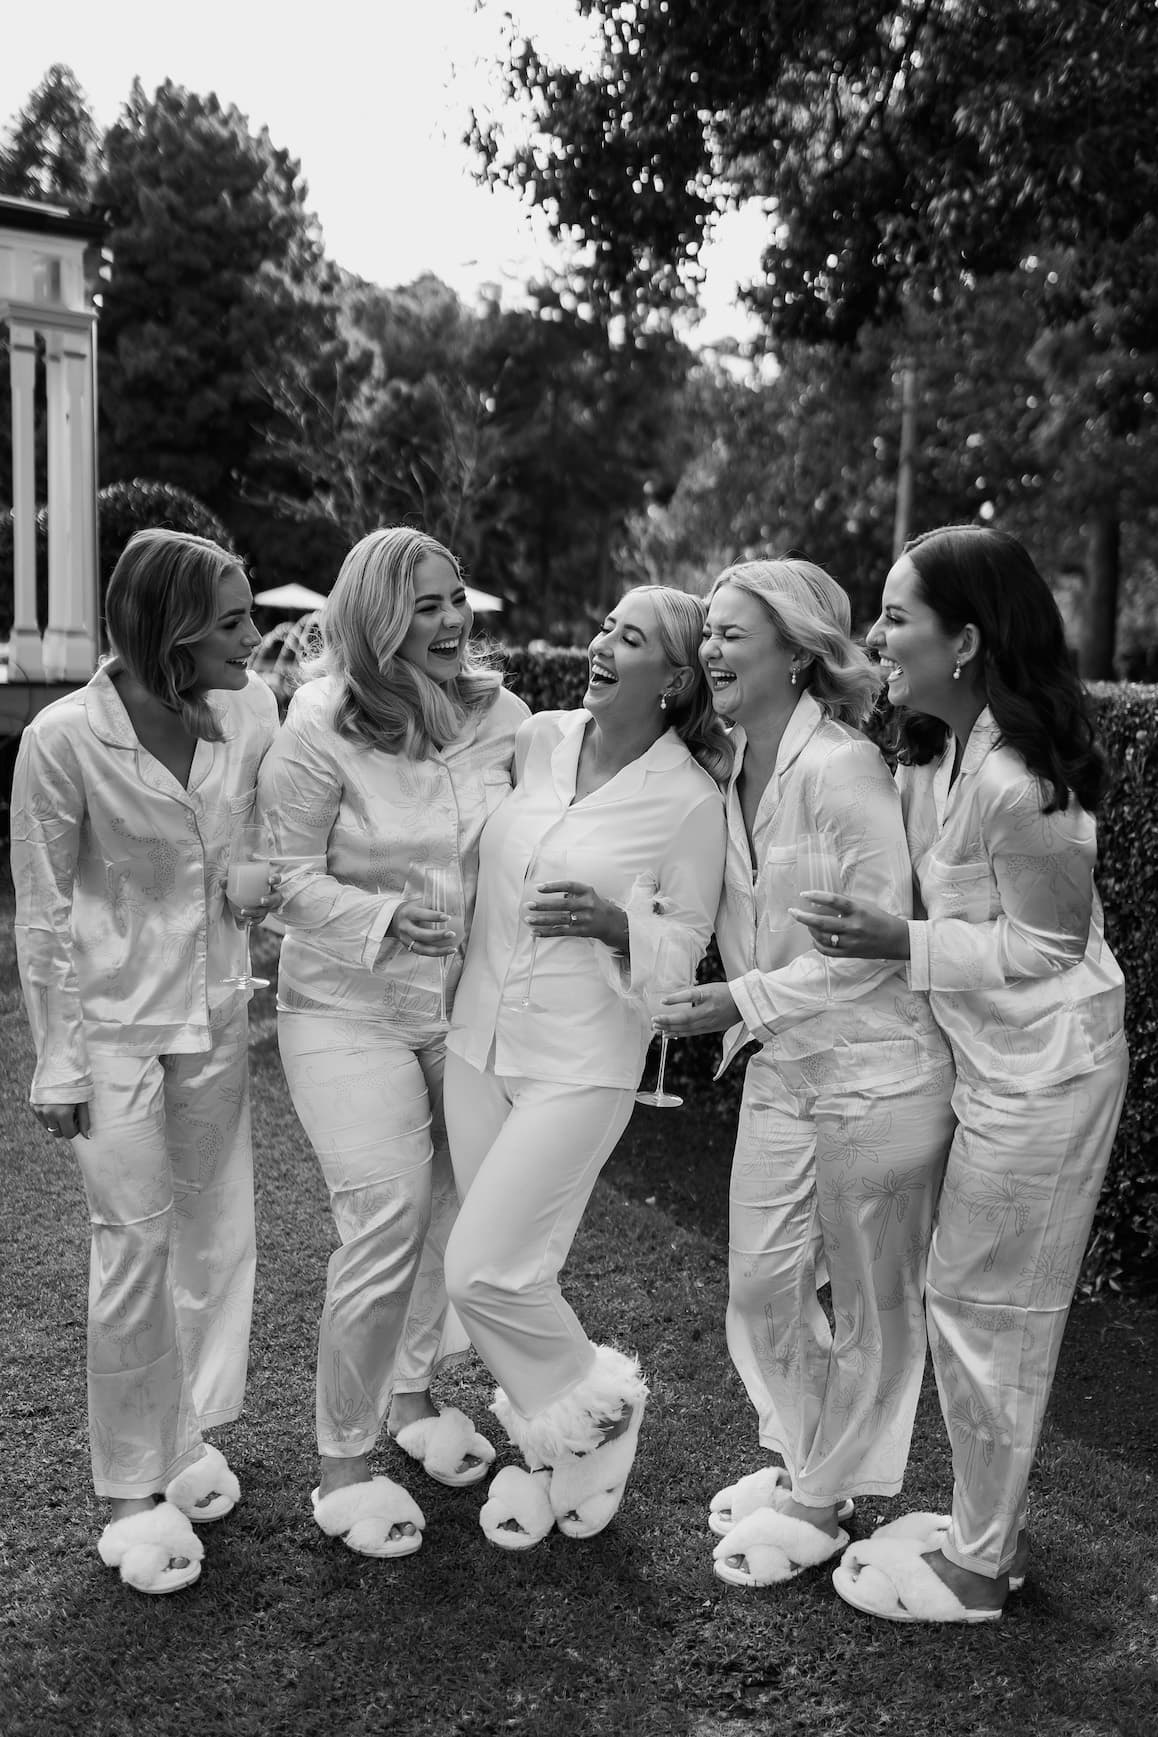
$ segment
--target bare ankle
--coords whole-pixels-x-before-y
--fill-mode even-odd
[[[369,1481],[370,1473],[366,1456],[341,1457],[320,1455],[319,1498],[323,1497],[343,1488]]]

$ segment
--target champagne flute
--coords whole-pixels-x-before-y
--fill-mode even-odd
[[[522,911],[525,922],[528,906],[534,899],[540,885],[567,879],[567,853],[565,848],[557,846],[537,856],[528,872]],[[520,1002],[522,1009],[530,1009],[534,1006],[531,996],[533,981],[536,969],[540,939],[536,930],[531,927],[531,947],[526,980]]]
[[[691,987],[694,975],[688,944],[685,937],[666,931],[659,937],[653,969],[645,992],[646,1003],[653,1019],[664,1010],[664,998],[675,991]],[[636,1092],[636,1102],[654,1107],[680,1107],[683,1102],[682,1096],[664,1090],[664,1085],[669,1036],[666,1031],[661,1031],[660,1055],[656,1088],[651,1092]]]
[[[262,823],[249,823],[235,828],[230,841],[225,893],[235,908],[257,905],[270,888],[272,883],[272,858],[275,847],[268,827]],[[268,986],[270,980],[253,975],[251,966],[250,921],[244,922],[245,955],[243,972],[223,978],[224,984],[240,989],[253,989]]]
[[[462,943],[465,935],[465,919],[450,910],[450,877],[445,866],[427,864],[422,868],[421,889],[421,901],[423,906],[440,914],[443,919],[443,927],[454,935],[454,944],[449,953],[439,956],[439,1010],[441,1022],[447,1021],[446,990],[446,978],[449,959]]]

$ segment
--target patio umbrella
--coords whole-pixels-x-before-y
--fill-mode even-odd
[[[320,608],[327,602],[324,595],[296,582],[292,582],[260,592],[253,597],[255,605],[277,609],[295,610],[302,613]],[[504,607],[502,599],[490,593],[468,586],[465,591],[474,614],[497,612]]]

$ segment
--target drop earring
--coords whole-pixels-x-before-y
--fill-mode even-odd
[[[668,707],[668,697],[666,693],[661,693],[659,700],[659,703],[661,711],[666,711]]]
[[[955,663],[952,680],[957,681],[959,680],[961,675],[961,667],[960,663]]]
[[[795,687],[797,683],[797,676],[798,674],[797,667],[793,665],[790,672],[790,685]]]

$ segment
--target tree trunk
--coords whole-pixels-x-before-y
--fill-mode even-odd
[[[1093,510],[1087,527],[1086,583],[1079,665],[1080,674],[1087,680],[1114,680],[1114,659],[1120,563],[1120,519],[1117,499],[1111,498]]]

